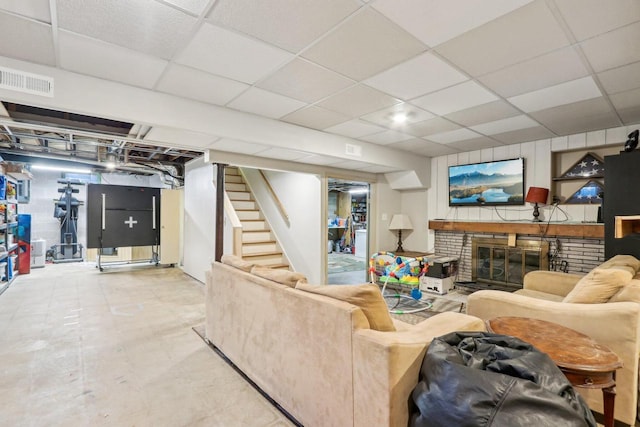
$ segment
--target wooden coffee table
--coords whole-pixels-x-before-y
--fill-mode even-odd
[[[486,322],[488,331],[499,334],[513,336],[531,344],[539,350],[549,355],[574,387],[602,389],[604,408],[604,427],[613,427],[614,423],[615,387],[615,371],[623,366],[619,357],[608,348],[595,342],[592,338],[564,326],[546,321],[520,317],[497,317]]]

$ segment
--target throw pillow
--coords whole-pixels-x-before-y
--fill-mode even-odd
[[[636,279],[632,279],[628,284],[624,286],[615,294],[611,298],[608,302],[633,302],[640,303],[640,280]]]
[[[224,254],[221,258],[222,263],[239,269],[249,273],[253,267],[254,264],[244,260],[241,257],[229,254]]]
[[[285,285],[292,288],[296,287],[296,283],[300,281],[306,282],[307,280],[303,274],[299,273],[292,272],[287,270],[273,269],[268,267],[256,265],[251,269],[251,273],[262,278],[277,282]]]
[[[574,288],[562,301],[566,303],[603,303],[608,301],[612,296],[632,279],[633,275],[625,268],[610,267],[606,269],[596,268],[580,279]]]
[[[631,269],[634,276],[640,269],[640,261],[631,255],[617,255],[602,263],[598,268],[623,267],[621,266],[627,267]]]
[[[396,330],[385,301],[378,287],[373,284],[351,285],[311,285],[304,283],[299,283],[295,288],[308,292],[326,296],[339,300],[347,302],[357,306],[362,310],[369,322],[371,329],[385,332],[394,331]]]

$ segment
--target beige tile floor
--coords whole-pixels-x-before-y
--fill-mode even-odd
[[[91,262],[49,265],[17,278],[9,289],[0,296],[0,426],[271,426],[293,426],[290,422],[222,360],[191,328],[204,322],[204,286],[178,269],[147,267],[111,267],[100,273]]]

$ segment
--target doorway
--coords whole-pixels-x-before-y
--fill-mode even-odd
[[[365,182],[328,178],[328,219],[328,230],[326,244],[328,253],[327,262],[327,284],[357,284],[367,280],[368,260],[369,197],[370,184]]]

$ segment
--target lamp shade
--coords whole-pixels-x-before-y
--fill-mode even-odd
[[[530,187],[528,191],[526,196],[525,201],[529,203],[533,203],[546,204],[549,192],[549,189],[540,187]]]
[[[394,214],[389,225],[389,230],[411,230],[413,229],[411,221],[408,215],[404,214]]]

